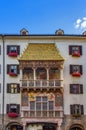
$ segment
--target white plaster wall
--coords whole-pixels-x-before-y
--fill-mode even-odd
[[[84,41],[67,40],[68,41],[60,41],[59,44],[57,40],[56,42],[57,46],[59,49],[62,55],[65,59],[64,66],[64,74],[63,72],[64,76],[64,114],[70,114],[70,104],[80,104],[82,105],[83,103],[84,107],[84,114],[86,114],[86,101],[85,103],[86,97],[86,66],[85,68],[86,64],[86,41],[82,42]],[[81,75],[80,79],[79,77],[75,77],[77,78],[71,76],[70,74],[69,65],[71,64],[82,65],[83,67],[83,75]],[[73,57],[70,55],[69,54],[69,45],[81,45],[82,47],[82,56],[78,58],[77,57]],[[69,84],[71,84],[72,83],[76,83],[74,84],[80,83],[78,84],[83,84],[83,92],[85,93],[81,94],[70,94],[69,89]]]
[[[65,59],[64,64],[63,77],[64,75],[64,114],[70,114],[70,104],[83,104],[84,106],[84,113],[86,114],[86,82],[86,50],[86,41],[78,40],[57,40],[59,39],[51,40],[53,39],[47,40],[43,39],[35,40],[37,39],[31,40],[32,39],[23,40],[19,40],[15,39],[17,40],[6,40],[5,43],[5,61],[6,61],[5,66],[5,84],[5,104],[14,102],[19,103],[21,102],[21,98],[20,94],[7,94],[6,91],[6,85],[7,83],[16,82],[20,83],[20,79],[21,75],[17,76],[16,78],[12,78],[8,75],[7,74],[7,64],[19,64],[17,58],[12,58],[7,56],[7,50],[6,46],[9,45],[20,45],[20,55],[22,54],[26,47],[27,47],[28,43],[56,43],[56,45],[59,50],[61,54]],[[69,67],[70,64],[76,64],[83,65],[83,75],[79,78],[72,77],[70,74]],[[69,54],[69,45],[82,45],[82,56],[78,58],[75,58],[70,55]],[[78,83],[83,84],[83,94],[76,95],[74,94],[70,94],[69,91],[69,84],[71,84],[72,83]],[[3,81],[3,70],[1,70],[0,78],[0,82],[2,85]],[[1,49],[2,53],[1,51],[0,59],[1,58],[0,62],[1,66],[3,65],[2,58],[3,60],[2,54],[3,50]],[[2,94],[0,94],[0,104],[2,104]],[[0,43],[2,49],[2,42],[0,39]],[[5,113],[6,111],[6,104],[5,106]]]

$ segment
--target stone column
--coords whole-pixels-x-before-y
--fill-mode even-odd
[[[26,130],[26,126],[27,125],[23,124],[23,130]]]
[[[36,68],[33,68],[34,78],[35,81],[36,79]]]
[[[36,84],[36,68],[33,68],[34,80],[34,88]]]
[[[49,68],[46,68],[47,72],[47,87],[49,84]]]
[[[60,79],[63,80],[63,69],[60,69]],[[61,80],[61,88],[63,86],[63,82]]]
[[[61,130],[61,128],[62,120],[58,121],[58,123],[57,130]]]

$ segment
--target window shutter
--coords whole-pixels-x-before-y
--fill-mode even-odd
[[[7,113],[11,112],[10,111],[10,104],[7,104]]]
[[[20,93],[20,84],[17,84],[17,92]]]
[[[83,85],[81,83],[80,88],[80,93],[83,94]]]
[[[19,56],[20,53],[20,46],[17,46],[17,52]]]
[[[21,105],[17,104],[17,113],[20,114],[20,106]]]
[[[80,65],[80,73],[83,74],[82,69],[82,65]]]
[[[1,45],[0,47],[0,56],[1,54]]]
[[[73,93],[73,87],[72,86],[74,85],[70,84],[70,93]]]
[[[17,66],[17,73],[19,74],[20,73],[19,66],[18,64]]]
[[[73,108],[74,109],[73,105],[70,105],[70,114],[74,114]]]
[[[82,46],[80,46],[80,55],[82,55]]]
[[[1,82],[0,84],[0,94],[1,92]]]
[[[7,84],[7,93],[11,93],[11,91],[10,84]]]
[[[10,65],[7,65],[7,74],[9,74],[9,71]]]
[[[0,75],[1,73],[1,64],[0,66]]]
[[[9,54],[9,52],[10,46],[8,44],[7,49],[7,54]]]
[[[73,54],[72,53],[72,46],[69,46],[69,55]]]
[[[70,74],[72,74],[73,70],[73,65],[70,65]]]
[[[81,115],[85,114],[84,113],[84,109],[82,104],[81,106]]]

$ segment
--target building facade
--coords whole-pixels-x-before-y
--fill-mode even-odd
[[[30,35],[26,29],[22,29],[19,35],[0,35],[0,93],[0,129],[3,130],[86,130],[86,104],[85,100],[86,96],[86,59],[86,31],[81,35],[65,35],[63,30],[57,30],[54,35]]]

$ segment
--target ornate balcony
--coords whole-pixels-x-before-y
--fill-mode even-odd
[[[63,115],[63,112],[59,110],[55,111],[24,111],[22,112],[22,116],[28,118],[37,118],[35,117],[40,118],[52,118],[50,117],[54,118],[58,118],[61,117],[62,119]]]
[[[59,88],[63,87],[63,80],[21,80],[21,88]]]

